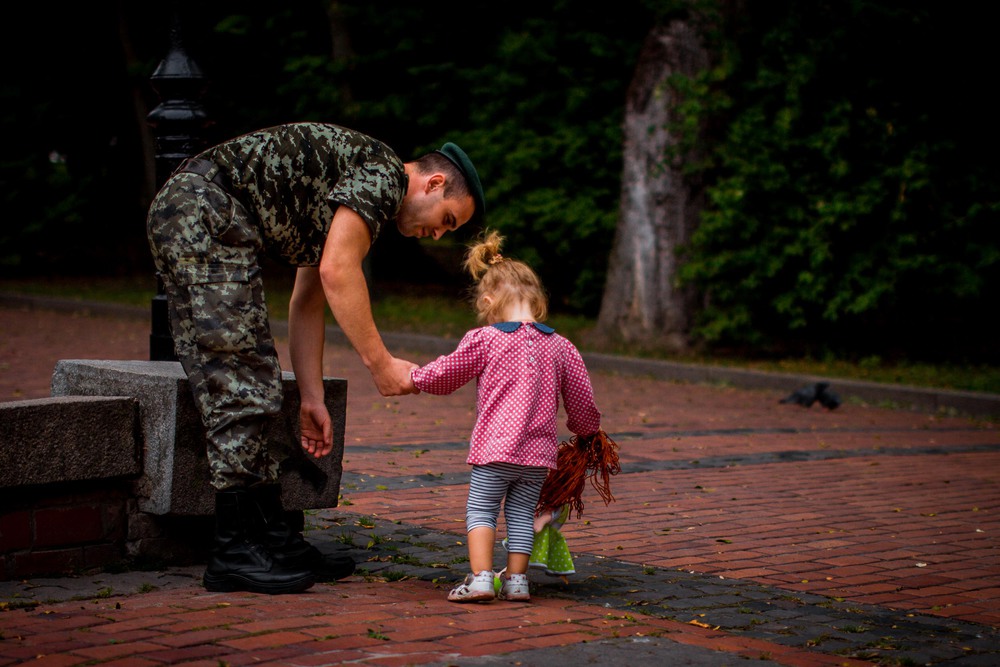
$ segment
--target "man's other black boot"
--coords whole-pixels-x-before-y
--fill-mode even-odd
[[[263,518],[263,525],[260,531],[260,539],[279,563],[291,567],[312,569],[317,581],[333,581],[350,576],[355,570],[355,561],[348,555],[324,554],[304,539],[300,531],[290,522],[281,502],[281,486],[276,484],[254,486],[252,490]]]
[[[278,561],[255,536],[254,527],[261,523],[259,508],[247,489],[234,489],[217,492],[215,497],[216,513],[216,525],[213,549],[203,579],[206,590],[220,592],[243,591],[271,594],[297,593],[306,590],[314,584],[315,578],[311,569],[304,567],[295,567]]]

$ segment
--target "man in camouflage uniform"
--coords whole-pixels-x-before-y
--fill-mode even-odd
[[[279,413],[282,400],[281,371],[268,322],[258,257],[265,252],[298,268],[288,314],[290,355],[301,398],[300,422],[304,449],[318,458],[331,452],[333,442],[332,421],[323,401],[322,362],[326,305],[369,370],[383,396],[415,393],[409,371],[416,365],[389,354],[374,324],[362,262],[379,233],[392,222],[403,236],[438,238],[473,219],[481,221],[484,211],[483,191],[475,168],[463,150],[451,143],[412,162],[403,163],[388,146],[361,133],[330,124],[297,123],[258,130],[214,146],[179,167],[152,202],[148,217],[148,236],[156,267],[167,294],[175,351],[187,375],[207,433],[211,482],[216,491],[216,543],[203,580],[209,590],[247,590],[269,593],[297,592],[312,585],[321,556],[283,519],[277,462],[271,457],[262,433],[265,420]],[[333,578],[349,575],[354,563],[347,558]]]

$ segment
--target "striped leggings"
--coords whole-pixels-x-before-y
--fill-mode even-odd
[[[542,487],[548,473],[548,468],[527,466],[498,462],[484,465],[474,465],[472,469],[466,516],[467,531],[480,527],[488,527],[496,531],[500,507],[503,502],[508,542],[508,552],[531,554],[533,548],[535,511]]]

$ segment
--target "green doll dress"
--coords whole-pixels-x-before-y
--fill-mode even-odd
[[[533,549],[529,559],[529,566],[543,570],[547,575],[564,577],[575,573],[575,566],[565,538],[559,530],[571,514],[571,505],[565,504],[557,511],[536,518]],[[505,538],[501,541],[506,550],[509,541]]]
[[[559,530],[569,517],[571,506],[567,503],[560,508],[547,516],[539,517],[536,521],[536,528],[533,549],[529,559],[529,566],[543,570],[547,574],[553,576],[564,576],[576,573],[572,557],[565,538]]]

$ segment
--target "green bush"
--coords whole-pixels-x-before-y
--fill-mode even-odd
[[[822,4],[776,3],[754,13],[726,50],[739,56],[727,61],[722,85],[686,88],[704,91],[701,108],[727,110],[710,121],[722,129],[713,146],[707,209],[688,249],[682,278],[699,286],[706,297],[696,334],[711,343],[857,354],[911,355],[955,359],[982,357],[996,348],[986,333],[987,315],[996,303],[1000,248],[996,231],[1000,181],[995,161],[978,159],[990,139],[965,125],[984,112],[971,105],[976,91],[942,77],[961,77],[965,63],[945,49],[927,49],[961,21],[949,8],[912,8],[892,2],[868,2],[845,7]],[[942,86],[955,96],[941,97]]]

